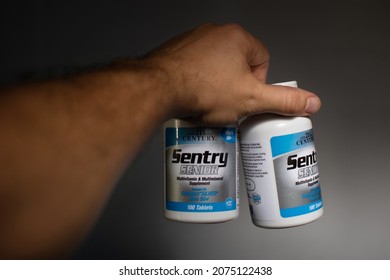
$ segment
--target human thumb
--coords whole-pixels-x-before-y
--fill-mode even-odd
[[[317,112],[321,106],[321,102],[318,96],[308,91],[299,88],[286,86],[262,84],[259,88],[262,101],[262,112],[270,112],[283,115],[294,116],[301,116],[310,115]]]

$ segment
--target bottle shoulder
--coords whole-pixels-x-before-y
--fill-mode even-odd
[[[172,127],[176,128],[183,127],[192,127],[197,128],[195,127],[210,128],[214,128],[237,127],[237,124],[206,124],[202,123],[199,121],[186,120],[174,118],[170,119],[163,123],[163,128]]]
[[[291,117],[283,116],[272,114],[259,114],[257,115],[251,116],[242,121],[239,126],[241,137],[241,139],[245,139],[247,137],[258,137],[260,133],[260,135],[266,137],[270,137],[278,135],[283,135],[311,129],[312,127],[312,123],[309,117]]]

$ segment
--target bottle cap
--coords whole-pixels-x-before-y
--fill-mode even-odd
[[[297,81],[288,81],[286,82],[275,83],[272,85],[286,86],[293,87],[297,88],[298,87],[297,85]]]

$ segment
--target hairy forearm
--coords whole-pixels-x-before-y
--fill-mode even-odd
[[[3,90],[0,97],[0,153],[2,158],[0,162],[0,251],[4,257],[52,257],[60,253],[67,253],[92,225],[117,179],[143,143],[161,121],[169,115],[169,106],[167,80],[164,72],[155,67],[151,69],[134,61],[129,61],[120,65],[64,79],[20,86]]]

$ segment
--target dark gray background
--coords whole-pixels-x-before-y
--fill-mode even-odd
[[[278,0],[236,1],[168,1],[123,1],[14,1],[1,5],[0,27],[1,53],[0,80],[2,84],[23,80],[54,76],[88,66],[107,62],[116,57],[141,55],[173,36],[204,22],[237,22],[266,43],[271,53],[269,83],[296,79],[301,87],[316,92],[323,100],[323,108],[313,118],[325,209],[324,217],[312,224],[295,228],[275,230],[257,228],[251,223],[244,189],[242,186],[241,213],[239,219],[226,223],[211,225],[182,224],[166,221],[163,216],[162,132],[157,130],[119,183],[95,228],[72,258],[103,259],[288,259],[390,259],[390,232],[389,135],[389,110],[390,18],[385,1],[282,1]]]

